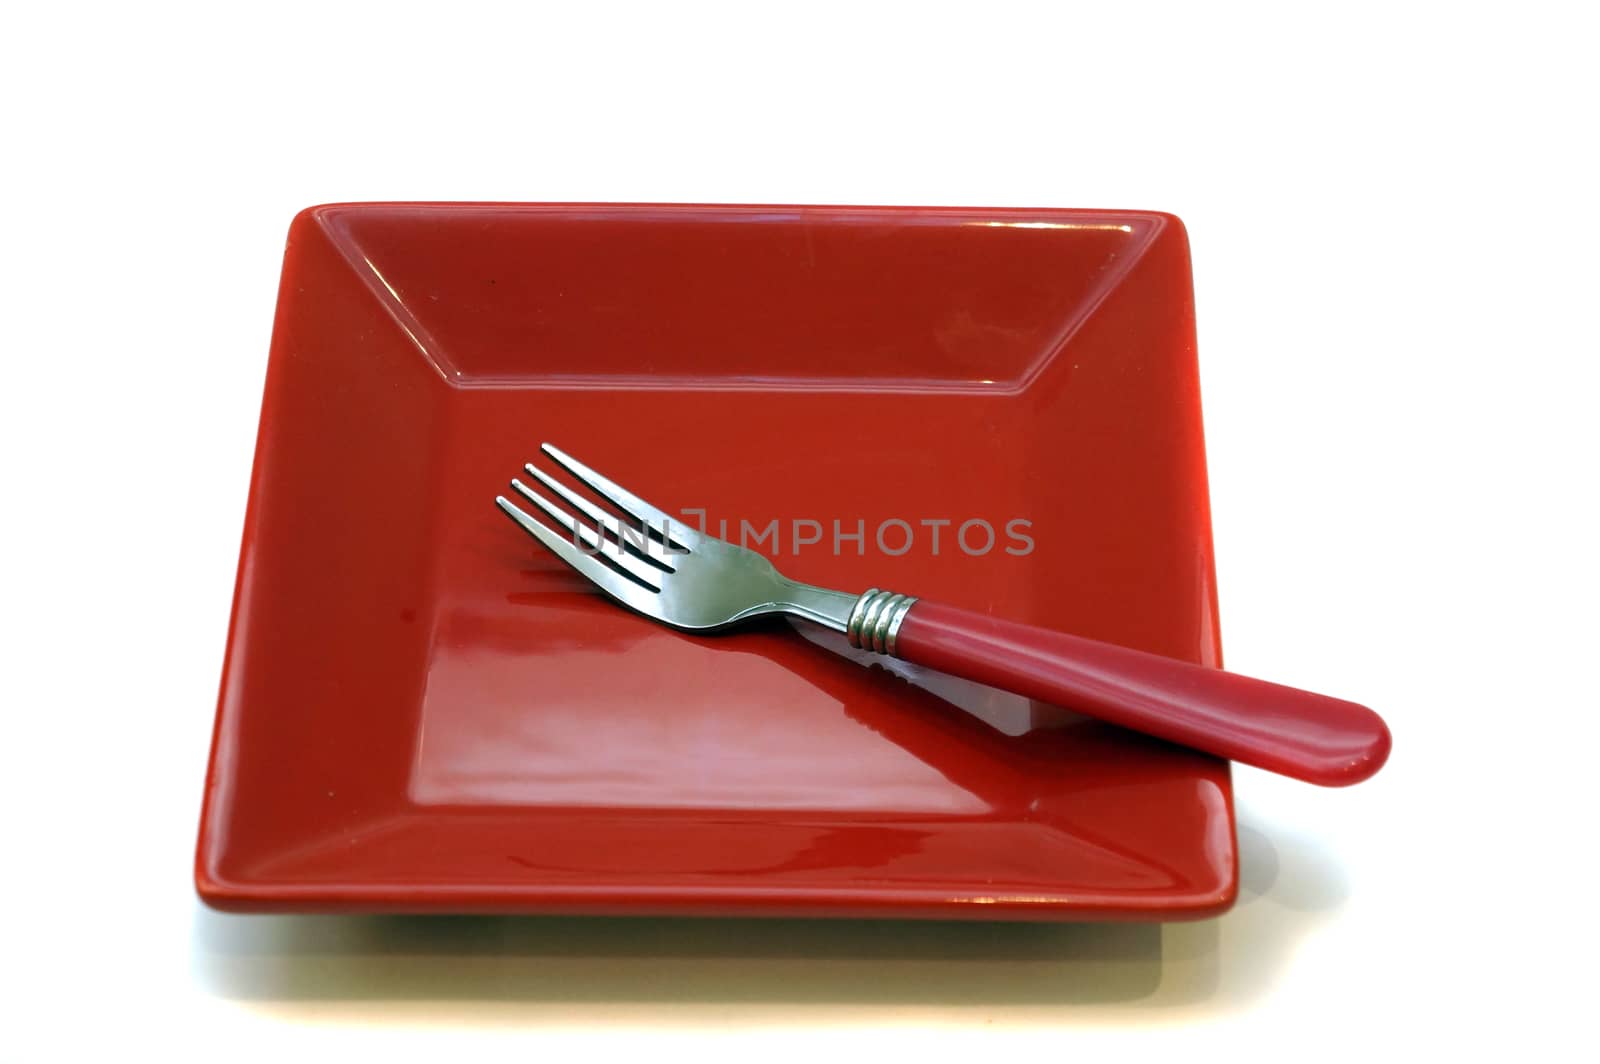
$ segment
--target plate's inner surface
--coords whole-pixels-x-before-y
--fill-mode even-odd
[[[216,903],[244,906],[957,913],[975,905],[1047,915],[1184,914],[1215,910],[1231,892],[1233,847],[1226,767],[1208,758],[976,689],[861,667],[836,639],[804,640],[780,623],[706,639],[680,635],[614,607],[502,517],[491,500],[548,439],[661,505],[737,538],[745,525],[788,575],[853,591],[880,585],[1194,660],[1215,661],[1214,606],[1186,262],[1182,233],[1161,215],[819,209],[348,206],[311,211],[296,222],[287,259],[200,855],[201,887]]]

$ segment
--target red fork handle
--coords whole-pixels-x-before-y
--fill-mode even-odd
[[[964,678],[1085,713],[1096,718],[1246,764],[1324,786],[1344,786],[1364,780],[1381,769],[1391,749],[1391,733],[1378,715],[1362,705],[1176,660],[919,599],[901,619],[892,650],[894,656]]]

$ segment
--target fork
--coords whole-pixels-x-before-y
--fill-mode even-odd
[[[564,535],[501,495],[495,502],[519,526],[614,600],[651,619],[691,632],[707,632],[768,615],[788,615],[844,633],[850,644],[1063,707],[1215,755],[1324,786],[1345,786],[1368,778],[1382,767],[1391,746],[1390,732],[1379,716],[1365,706],[1178,660],[874,588],[857,595],[800,583],[784,577],[765,556],[677,522],[667,514],[548,443],[540,451],[628,519],[619,519],[531,462],[523,468],[548,495],[514,477],[512,489],[565,531]]]

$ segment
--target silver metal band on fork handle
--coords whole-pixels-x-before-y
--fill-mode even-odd
[[[852,646],[894,656],[897,634],[906,615],[916,601],[915,597],[872,588],[859,597],[852,608],[846,627],[847,639]]]

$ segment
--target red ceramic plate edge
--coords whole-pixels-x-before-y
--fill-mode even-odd
[[[238,913],[361,913],[426,914],[752,917],[1124,922],[1198,920],[1217,916],[1231,908],[1237,897],[1237,850],[1227,882],[1216,891],[1197,891],[1179,897],[1168,893],[1146,902],[1123,895],[1107,896],[955,894],[897,888],[891,893],[879,890],[722,888],[705,886],[563,889],[478,887],[450,884],[263,885],[226,882],[210,874],[202,853],[196,864],[196,886],[202,900],[215,910]]]

